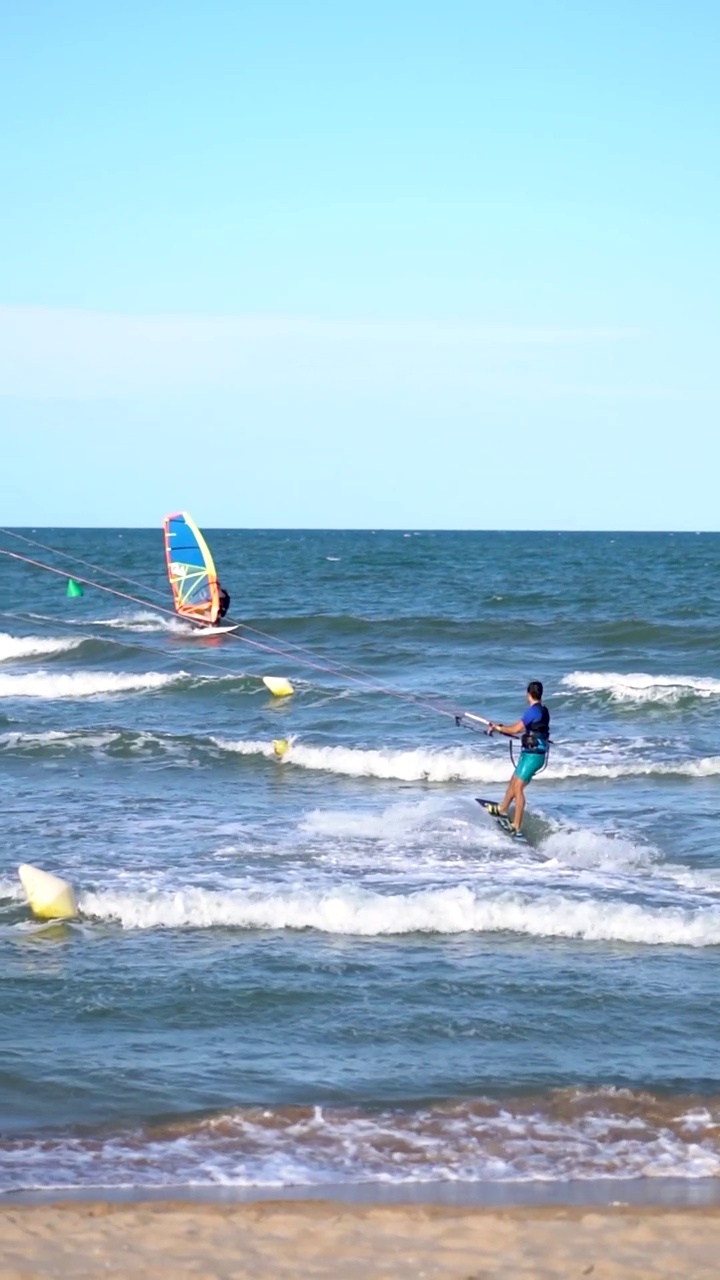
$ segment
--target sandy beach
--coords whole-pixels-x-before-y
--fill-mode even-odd
[[[226,1206],[164,1202],[131,1206],[98,1203],[4,1207],[0,1212],[0,1277],[4,1280],[61,1277],[66,1280],[100,1276],[131,1277],[212,1277],[221,1280],[332,1280],[421,1280],[489,1280],[496,1277],[536,1277],[540,1280],[574,1277],[613,1280],[639,1277],[696,1280],[717,1276],[720,1253],[720,1209],[543,1208],[495,1210],[415,1206],[349,1206],[323,1202],[267,1203]]]

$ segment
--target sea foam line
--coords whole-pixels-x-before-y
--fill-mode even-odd
[[[155,672],[128,674],[108,672],[77,672],[70,674],[59,674],[40,671],[21,675],[0,674],[0,698],[34,698],[51,700],[69,698],[77,698],[156,690],[189,677],[185,672],[166,674]]]
[[[191,748],[200,753],[210,746],[228,754],[272,760],[280,767],[291,766],[348,777],[434,783],[465,782],[480,785],[505,784],[511,770],[507,756],[503,752],[472,753],[457,747],[448,750],[414,749],[368,749],[337,746],[314,747],[292,741],[282,761],[277,760],[271,739],[234,740],[216,736],[192,737],[106,729],[102,734],[80,730],[33,733],[9,730],[0,735],[0,749],[29,754],[51,746],[56,752],[113,749],[122,741],[128,746],[147,745],[169,752]],[[191,679],[196,682],[249,681],[251,685],[258,683],[251,678],[235,675],[211,677],[189,676],[183,672],[172,675],[153,674],[114,676],[110,673],[78,673],[63,676],[46,673],[0,678],[0,697],[85,697],[151,690],[176,680]],[[653,777],[707,778],[720,775],[720,756],[658,761],[643,756],[612,762],[560,758],[555,751],[545,776],[548,780]]]
[[[633,944],[708,947],[720,945],[720,906],[693,909],[644,907],[633,903],[578,899],[554,892],[534,896],[508,889],[495,896],[479,894],[465,885],[445,889],[426,889],[407,894],[387,894],[345,887],[325,891],[221,892],[194,888],[148,896],[110,891],[85,893],[79,902],[82,913],[98,919],[118,921],[125,929],[230,927],[247,930],[314,930],[328,934],[373,937],[414,934],[509,933],[535,937],[577,939],[592,942],[621,942]]]
[[[617,702],[649,702],[672,703],[684,698],[693,697],[704,699],[720,697],[720,680],[710,677],[702,677],[674,675],[654,675],[641,672],[630,673],[575,671],[563,677],[561,684],[567,688],[583,692],[604,693]]]
[[[45,656],[56,653],[66,652],[76,648],[83,643],[83,638],[44,638],[36,636],[17,637],[7,633],[0,633],[0,662],[16,660],[28,657]]]
[[[117,754],[119,750],[136,753],[146,750],[156,753],[163,752],[176,757],[187,746],[186,742],[169,736],[165,737],[148,731],[110,728],[93,730],[50,730],[39,732],[8,731],[0,734],[0,750],[12,753],[33,755],[48,752],[58,755],[68,752],[82,751]]]
[[[181,619],[149,610],[141,610],[110,618],[94,619],[88,625],[128,631],[139,633],[156,633],[167,632],[187,636],[195,635],[198,629],[189,622],[185,622]]]
[[[380,779],[405,781],[495,783],[506,782],[511,770],[507,754],[490,749],[485,752],[472,753],[462,748],[439,750],[421,748],[407,749],[369,749],[340,746],[311,746],[293,740],[279,765],[283,767],[292,766],[351,777],[372,777]],[[706,777],[720,774],[720,756],[703,757],[693,760],[653,761],[643,757],[609,763],[584,759],[564,760],[553,752],[545,778],[608,778],[658,776]],[[223,750],[242,755],[274,756],[272,743],[255,740],[232,740],[214,737],[209,740]]]
[[[669,1102],[629,1091],[602,1089],[587,1093],[565,1090],[522,1101],[486,1097],[417,1108],[344,1108],[328,1106],[244,1107],[206,1117],[115,1132],[11,1137],[0,1142],[0,1191],[35,1188],[199,1185],[268,1187],[358,1183],[405,1185],[444,1182],[519,1182],[638,1177],[717,1177],[720,1173],[720,1153],[712,1108],[695,1106],[686,1098]]]

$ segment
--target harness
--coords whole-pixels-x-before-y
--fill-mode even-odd
[[[550,750],[550,715],[548,710],[544,705],[540,704],[541,717],[532,724],[531,728],[526,730],[520,738],[522,752],[543,756],[543,762],[535,775],[536,777],[547,768]],[[511,761],[514,769],[516,765],[513,749],[513,739],[509,740],[509,752]]]
[[[536,753],[546,753],[550,729],[550,715],[548,710],[544,705],[540,704],[539,708],[541,715],[540,719],[533,722],[532,726],[523,733],[521,741],[522,750]]]

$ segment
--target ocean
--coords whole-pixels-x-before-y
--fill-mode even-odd
[[[82,599],[66,598],[66,578],[0,555],[0,1192],[316,1188],[531,1187],[641,1180],[703,1182],[720,1177],[720,534],[206,530],[239,633],[204,637],[151,604],[170,607],[161,530],[25,530],[52,553],[0,533],[0,547],[134,596],[134,600],[86,585]],[[528,787],[527,847],[511,842],[476,804],[476,796],[500,797],[511,769],[507,742],[457,727],[448,706],[508,722],[522,714],[529,679],[543,680],[554,742],[547,770]],[[79,920],[51,925],[32,919],[15,869],[26,861],[70,880],[79,898]],[[288,677],[296,693],[276,700],[261,683],[264,675]],[[60,557],[59,551],[103,566],[101,573]],[[272,750],[276,738],[291,742],[281,761]]]

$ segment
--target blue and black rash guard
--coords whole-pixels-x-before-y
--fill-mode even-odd
[[[537,753],[546,753],[548,749],[548,743],[550,728],[550,715],[548,710],[543,704],[533,703],[523,713],[522,719],[525,729],[521,739],[522,750]]]

